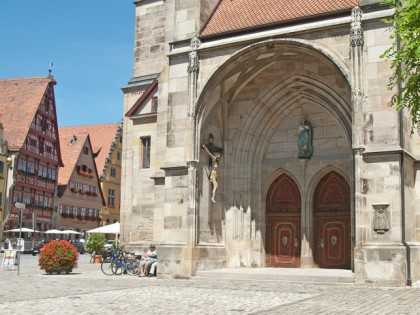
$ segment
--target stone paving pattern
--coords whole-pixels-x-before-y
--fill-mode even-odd
[[[420,314],[420,285],[403,288],[380,288],[342,284],[295,283],[276,281],[232,280],[197,278],[186,280],[174,280],[150,278],[140,278],[127,275],[115,276],[107,276],[102,273],[99,265],[89,263],[90,256],[86,254],[79,259],[79,267],[73,272],[67,275],[47,275],[37,267],[37,257],[23,254],[19,275],[17,271],[4,270],[0,272],[0,311],[9,310],[7,314],[136,314],[144,312],[148,314]]]

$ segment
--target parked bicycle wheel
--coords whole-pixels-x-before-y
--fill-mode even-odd
[[[128,258],[126,262],[126,268],[127,274],[132,275],[136,275],[139,273],[140,267],[140,263],[137,259],[133,258]]]
[[[113,271],[112,266],[114,263],[113,261],[109,259],[110,260],[103,260],[101,264],[101,269],[104,274],[109,276],[114,274]]]
[[[117,275],[121,275],[125,268],[125,266],[122,262],[118,261],[119,262],[112,261],[111,264],[111,269],[113,273],[113,274]]]

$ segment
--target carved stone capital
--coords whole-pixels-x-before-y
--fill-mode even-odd
[[[197,36],[195,36],[191,39],[190,44],[191,51],[192,50],[198,50],[198,49],[201,44],[201,42]]]

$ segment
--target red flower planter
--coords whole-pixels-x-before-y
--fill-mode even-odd
[[[78,266],[77,262],[78,260],[79,254],[76,248],[71,244],[68,241],[62,240],[58,241],[52,241],[47,244],[41,249],[39,259],[39,265],[41,269],[47,271],[45,272],[49,274],[56,273],[64,273],[68,274],[70,272]]]

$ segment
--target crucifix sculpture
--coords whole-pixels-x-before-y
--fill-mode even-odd
[[[216,202],[215,197],[216,191],[218,187],[218,165],[220,162],[223,149],[215,146],[213,144],[213,135],[210,133],[209,135],[208,144],[202,144],[202,148],[206,151],[209,156],[209,169],[210,167],[209,179],[212,185],[212,194],[211,199],[214,204]]]

